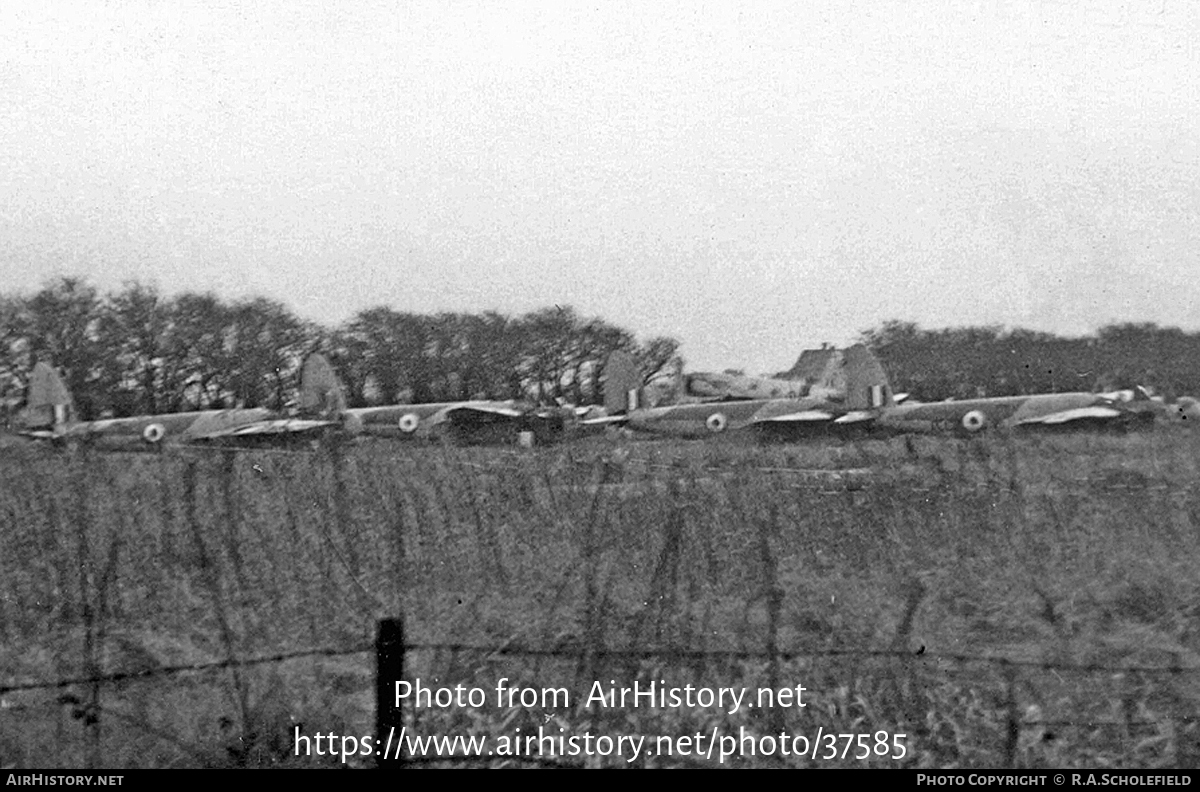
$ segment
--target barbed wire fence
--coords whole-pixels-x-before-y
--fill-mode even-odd
[[[374,757],[377,765],[396,768],[415,763],[485,763],[502,761],[492,754],[449,754],[409,755],[394,738],[397,729],[411,724],[413,708],[395,707],[395,682],[405,679],[404,658],[411,652],[473,653],[493,657],[550,657],[582,663],[586,653],[581,649],[569,650],[487,645],[436,643],[405,643],[402,618],[381,620],[375,645],[300,650],[259,657],[220,660],[48,680],[18,681],[0,685],[0,696],[23,691],[64,690],[54,703],[67,708],[87,733],[96,733],[103,717],[128,718],[119,711],[102,706],[100,695],[84,699],[72,690],[82,687],[91,690],[136,679],[167,679],[181,675],[281,664],[300,659],[362,656],[373,660],[375,681],[375,745],[389,747]],[[1139,727],[1160,727],[1162,721],[1141,719],[1128,707],[1122,719],[1028,717],[1029,708],[1019,705],[1029,672],[1065,672],[1081,675],[1163,676],[1197,678],[1200,667],[1086,665],[1020,660],[982,655],[939,653],[926,656],[925,662],[988,666],[999,671],[1003,681],[998,697],[1006,701],[1003,758],[1006,767],[1019,768],[1018,746],[1025,732],[1082,727],[1092,729],[1119,728],[1133,734]],[[702,660],[772,660],[772,656],[760,651],[676,651],[592,650],[586,654],[592,660],[667,660],[675,662]],[[849,649],[801,652],[780,652],[774,660],[841,658],[888,660],[902,665],[913,661],[911,653],[882,650]],[[583,766],[583,759],[574,762],[541,756],[513,756],[503,761],[557,766]],[[160,729],[155,735],[183,749],[188,755],[203,757],[201,746],[189,744]],[[1183,716],[1177,725],[1181,728],[1195,728],[1196,716]],[[994,675],[980,676],[976,682],[994,682]],[[154,730],[145,723],[133,722],[135,727]]]
[[[443,669],[470,677],[462,657],[485,658],[487,667],[511,663],[513,677],[536,675],[540,658],[564,662],[573,693],[607,675],[631,680],[647,676],[646,661],[661,674],[689,675],[698,683],[716,674],[734,675],[733,662],[754,663],[767,689],[785,688],[784,679],[817,661],[846,661],[853,677],[885,680],[892,688],[866,691],[927,712],[940,703],[928,689],[949,677],[992,702],[974,707],[994,717],[999,756],[1009,768],[1023,765],[1022,744],[1063,730],[1116,731],[1149,748],[1168,731],[1194,756],[1199,732],[1194,715],[1151,711],[1137,698],[1161,679],[1194,700],[1200,664],[1186,651],[1176,651],[1165,664],[1040,659],[997,652],[951,652],[914,646],[913,618],[922,601],[920,586],[904,601],[890,639],[874,649],[859,646],[804,648],[787,624],[777,549],[786,518],[768,508],[764,520],[747,519],[746,537],[759,579],[747,594],[746,610],[762,605],[755,646],[713,648],[700,632],[680,628],[679,611],[692,606],[678,592],[699,585],[683,561],[697,541],[686,524],[699,480],[660,483],[649,488],[649,497],[667,501],[648,555],[638,560],[652,571],[642,587],[643,604],[621,635],[628,647],[615,646],[610,623],[614,581],[605,514],[622,515],[630,479],[628,468],[605,459],[586,466],[586,475],[549,490],[547,507],[560,521],[573,514],[580,556],[562,574],[564,591],[579,577],[578,632],[534,644],[514,638],[481,642],[428,640],[428,616],[405,617],[414,607],[399,584],[384,592],[367,553],[353,552],[355,535],[371,531],[361,511],[368,501],[401,529],[389,539],[388,562],[412,561],[409,543],[427,541],[440,528],[464,528],[479,555],[502,553],[503,539],[487,521],[488,494],[471,473],[487,475],[488,465],[458,464],[459,489],[439,470],[430,492],[405,502],[363,496],[368,484],[386,486],[386,478],[363,479],[361,466],[342,454],[319,460],[316,475],[328,479],[315,500],[285,516],[287,546],[320,574],[320,592],[361,614],[358,621],[371,624],[376,637],[256,654],[240,648],[256,623],[255,604],[241,601],[237,591],[259,587],[278,594],[287,575],[256,579],[251,555],[268,556],[276,549],[258,532],[241,487],[261,473],[261,457],[228,451],[215,462],[192,458],[171,469],[170,496],[156,504],[162,521],[179,518],[192,545],[189,556],[215,623],[217,658],[113,669],[104,647],[111,639],[119,578],[146,508],[105,531],[97,525],[123,509],[117,501],[98,511],[88,503],[93,492],[114,487],[121,472],[85,457],[66,462],[75,491],[26,489],[25,505],[39,507],[58,536],[54,549],[63,554],[62,529],[73,525],[77,601],[73,606],[64,591],[56,613],[82,629],[80,673],[0,677],[0,717],[11,724],[37,706],[59,708],[79,725],[87,768],[105,764],[102,725],[117,722],[146,733],[195,763],[214,763],[207,745],[105,701],[127,683],[161,681],[224,673],[244,730],[251,719],[250,684],[242,672],[307,660],[352,658],[373,676],[375,724],[369,730],[378,741],[397,726],[421,727],[423,712],[391,706],[394,682],[412,676],[404,660],[412,656],[441,658]],[[749,465],[739,472],[816,478],[811,494],[847,496],[873,486],[865,474],[812,474],[774,465]],[[541,756],[410,756],[388,750],[381,764],[506,763],[575,766],[585,761]],[[1105,716],[1094,707],[1080,713],[1044,690],[1079,684],[1065,677],[1088,680],[1085,685],[1120,703]],[[1105,474],[1095,484],[1114,493],[1176,488],[1153,481]],[[502,592],[520,583],[504,573],[504,559],[494,556],[480,567],[495,573],[490,585]],[[11,605],[0,609],[0,627],[10,638],[28,633]],[[777,707],[760,726],[773,732],[803,727]],[[931,724],[910,718],[928,743],[946,741]],[[286,503],[295,503],[290,473],[276,469]],[[727,473],[722,466],[694,466],[683,471],[692,476]],[[464,500],[473,504],[458,524],[447,513]],[[26,704],[19,695],[41,691],[60,695]],[[585,713],[588,728],[606,723],[593,709]],[[938,484],[923,482],[914,492],[938,491]],[[231,749],[224,758],[235,765],[244,758]],[[681,469],[646,461],[648,470]],[[854,723],[844,712],[823,717]],[[213,536],[213,526],[225,527],[225,537]],[[498,729],[506,723],[502,717],[487,722]]]

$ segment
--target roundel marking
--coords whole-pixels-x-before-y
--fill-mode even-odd
[[[971,410],[963,415],[961,422],[963,428],[969,432],[977,432],[984,428],[986,424],[986,416],[982,411],[976,410]]]
[[[719,433],[725,430],[728,424],[728,418],[722,413],[718,412],[710,415],[706,420],[706,426],[709,431],[715,433]]]
[[[407,413],[400,418],[398,422],[398,426],[401,431],[407,434],[415,432],[419,425],[419,417],[413,413]]]
[[[142,432],[142,439],[148,443],[155,444],[161,441],[165,435],[165,427],[161,424],[157,423],[153,423],[146,426]]]

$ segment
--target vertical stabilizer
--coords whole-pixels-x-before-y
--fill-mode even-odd
[[[644,406],[655,406],[681,404],[687,401],[689,393],[689,378],[684,371],[684,360],[679,356],[674,356],[669,363],[670,370],[665,391],[661,395],[659,403]]]
[[[809,397],[843,403],[850,401],[847,365],[844,352],[836,349],[824,349],[820,350],[809,350],[801,354],[801,360],[804,360],[806,355],[817,353],[809,360],[815,364],[809,368],[813,377],[808,392]]]
[[[610,354],[605,364],[603,378],[604,407],[608,415],[617,415],[636,409],[641,405],[642,387],[643,383],[641,373],[633,356],[625,351],[617,350]]]
[[[61,431],[77,420],[73,400],[64,382],[56,370],[46,362],[38,362],[31,373],[27,390],[25,407],[18,413],[17,424],[25,429]]]
[[[328,360],[321,353],[313,353],[307,357],[302,367],[299,400],[299,408],[302,415],[333,418],[338,416],[346,410],[345,392],[341,382]]]
[[[859,344],[844,350],[844,366],[847,389],[846,406],[852,410],[874,410],[895,405],[894,398],[884,369],[877,357],[864,345]]]

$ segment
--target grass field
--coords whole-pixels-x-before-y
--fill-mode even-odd
[[[422,734],[531,734],[542,724],[562,734],[659,735],[712,734],[905,734],[905,758],[754,755],[727,756],[723,766],[1088,767],[1189,767],[1200,763],[1200,545],[1200,434],[1162,429],[1138,434],[895,439],[763,446],[741,443],[614,442],[604,437],[539,449],[438,448],[379,443],[336,452],[53,453],[39,448],[6,448],[0,463],[0,767],[337,766],[341,758],[294,756],[293,731],[367,735],[375,729],[373,638],[379,618],[403,616],[409,647],[405,678],[438,685],[568,687],[573,697],[565,708],[435,707],[408,711],[408,725]],[[605,708],[583,703],[593,680],[752,688],[805,686],[805,708]],[[716,765],[715,757],[640,757],[635,766]],[[624,757],[571,757],[574,764],[625,766]],[[492,757],[487,765],[522,765],[522,760]]]

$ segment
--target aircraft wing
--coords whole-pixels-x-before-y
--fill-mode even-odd
[[[21,436],[41,440],[54,440],[63,437],[63,433],[48,429],[37,429],[33,430],[20,430],[15,433]]]
[[[819,409],[808,409],[781,414],[754,418],[750,423],[759,425],[766,424],[805,424],[828,423],[838,426],[843,426],[877,420],[878,415],[875,411],[855,410],[839,415],[837,413]]]
[[[225,437],[254,436],[298,433],[310,431],[321,428],[341,425],[337,422],[324,420],[292,419],[273,419],[258,421],[240,426],[228,427],[197,434],[191,434],[191,439],[215,439]]]
[[[445,409],[445,415],[449,416],[450,414],[461,411],[484,413],[500,416],[515,418],[523,417],[525,412],[511,405],[497,402],[475,402],[454,405]]]
[[[751,424],[772,423],[794,423],[823,422],[835,420],[834,414],[826,411],[812,409],[814,410],[804,410],[752,419]]]
[[[605,416],[579,420],[577,423],[584,426],[595,425],[610,425],[623,423],[627,423],[631,417],[624,413],[623,415]]]
[[[1094,405],[1062,410],[1044,415],[1025,418],[1014,422],[1014,425],[1029,425],[1033,424],[1054,425],[1062,424],[1077,420],[1118,418],[1126,414],[1124,411],[1112,407],[1101,405]]]
[[[877,412],[856,410],[847,413],[833,420],[835,424],[843,425],[871,421],[875,420],[878,416]]]

